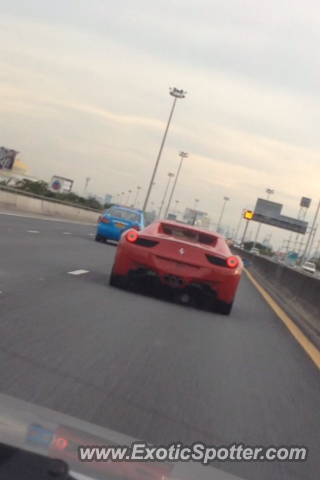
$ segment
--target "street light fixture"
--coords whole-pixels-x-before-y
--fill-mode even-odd
[[[199,201],[198,199],[195,199],[195,203],[194,210],[196,210],[197,206],[197,205]]]
[[[145,213],[147,208],[148,203],[152,188],[160,160],[162,152],[166,139],[169,128],[175,107],[177,99],[181,99],[185,98],[186,93],[183,89],[171,88],[169,90],[170,95],[174,97],[174,99],[172,107],[163,138],[160,148],[159,152],[153,172],[150,182],[146,197],[143,208],[143,212]]]
[[[176,205],[174,209],[174,212],[172,213],[175,213],[177,209],[179,202],[177,199],[176,202],[175,200]]]
[[[224,201],[221,213],[220,218],[218,222],[217,229],[216,231],[218,232],[222,219],[224,211],[227,201],[231,200],[230,199],[229,197],[224,197]]]
[[[180,153],[179,151],[179,157],[180,155],[181,159],[178,170],[176,175],[175,180],[171,193],[167,207],[165,214],[165,218],[167,218],[168,213],[172,199],[176,186],[177,182],[180,172],[184,158],[188,158],[189,154],[181,151]]]
[[[168,182],[165,191],[163,199],[161,203],[160,210],[159,209],[158,219],[160,219],[161,214],[163,206],[165,202],[165,200],[167,193],[171,180],[174,176],[174,174],[172,173],[168,173]]]
[[[261,223],[259,223],[259,224],[256,235],[254,240],[253,247],[254,248],[255,248],[259,234],[261,226]],[[273,189],[268,188],[266,189],[267,197],[267,201],[269,200],[270,196],[271,195],[275,193]]]
[[[122,203],[124,192],[121,192],[121,196],[120,203],[121,205]]]

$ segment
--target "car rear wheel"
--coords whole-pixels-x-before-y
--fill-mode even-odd
[[[128,282],[126,277],[114,274],[112,269],[109,280],[109,285],[113,287],[125,289],[128,285]]]
[[[107,238],[100,236],[102,235],[96,234],[95,239],[96,242],[107,243]]]
[[[233,303],[226,303],[221,301],[217,301],[215,305],[214,311],[217,313],[224,315],[230,315],[231,311],[232,311]]]

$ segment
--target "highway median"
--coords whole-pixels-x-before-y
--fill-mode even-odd
[[[296,324],[316,347],[320,349],[320,283],[319,279],[304,274],[299,271],[280,263],[276,263],[267,257],[257,256],[247,251],[232,247],[233,253],[250,262],[249,272],[252,276],[269,294],[284,311]]]

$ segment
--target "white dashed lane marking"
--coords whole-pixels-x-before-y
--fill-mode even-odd
[[[28,230],[28,233],[39,233],[39,231],[32,230]]]
[[[63,232],[64,235],[71,235],[71,233],[69,232]]]
[[[96,234],[93,233],[89,233],[90,236],[94,236]]]
[[[68,272],[68,274],[75,275],[79,275],[87,273],[89,273],[89,271],[85,270],[83,270],[79,269],[81,270],[71,271],[73,272]]]

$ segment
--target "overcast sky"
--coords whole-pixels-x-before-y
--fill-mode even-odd
[[[126,192],[141,186],[141,205],[148,186],[172,103],[168,87],[183,88],[188,92],[186,98],[178,101],[150,200],[159,208],[164,191],[168,172],[177,172],[180,150],[188,151],[190,156],[184,163],[174,199],[179,200],[181,209],[194,206],[194,198],[201,200],[198,206],[218,220],[224,196],[230,197],[222,223],[236,228],[243,207],[254,207],[257,197],[265,195],[265,188],[275,189],[274,200],[284,204],[283,214],[297,217],[301,195],[314,199],[307,219],[312,220],[320,193],[320,114],[319,87],[320,3],[313,0],[259,2],[252,0],[120,0],[0,0],[0,145],[19,150],[21,160],[29,165],[33,174],[47,181],[55,174],[74,179],[74,189],[79,193],[83,191],[86,176],[91,177],[89,191],[99,194]],[[278,242],[289,234],[274,230],[274,239]],[[261,238],[272,230],[264,225],[261,231]]]

